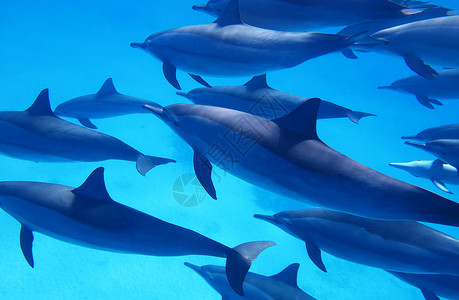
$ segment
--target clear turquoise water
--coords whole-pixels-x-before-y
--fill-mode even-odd
[[[219,200],[215,201],[208,197],[198,206],[191,208],[181,206],[172,198],[172,187],[178,176],[192,172],[192,150],[156,117],[146,114],[94,121],[101,131],[115,136],[147,154],[175,158],[178,164],[158,167],[143,177],[138,174],[133,163],[114,161],[98,163],[37,163],[0,156],[0,180],[24,180],[50,182],[74,186],[80,185],[92,170],[101,165],[106,167],[107,189],[115,200],[167,221],[192,229],[229,246],[252,240],[269,239],[279,243],[259,257],[250,270],[267,275],[275,274],[292,262],[300,262],[299,285],[306,292],[319,299],[423,299],[419,291],[380,270],[358,265],[323,254],[329,273],[322,273],[308,259],[304,244],[272,226],[252,218],[253,213],[271,214],[282,210],[303,208],[307,205],[262,190],[229,175],[216,184]],[[163,77],[160,63],[139,50],[129,47],[130,42],[140,42],[151,33],[175,27],[213,21],[208,16],[191,10],[192,0],[150,1],[46,1],[2,1],[0,13],[0,87],[1,110],[25,110],[43,88],[49,88],[52,106],[74,97],[96,92],[106,78],[112,77],[119,92],[152,100],[164,105],[183,101]],[[445,105],[432,111],[418,104],[412,96],[375,89],[379,85],[386,85],[399,78],[412,75],[401,59],[368,53],[353,62],[338,54],[331,54],[305,63],[295,68],[270,74],[267,79],[273,88],[305,97],[318,97],[357,110],[376,113],[379,117],[363,119],[358,126],[345,119],[319,121],[318,134],[328,145],[360,162],[386,174],[440,193],[429,181],[417,178],[388,166],[388,162],[403,162],[420,159],[433,159],[426,153],[404,145],[399,136],[416,133],[428,127],[457,122],[458,100],[444,100]],[[198,275],[182,265],[184,261],[200,264],[225,264],[223,259],[196,256],[163,258],[103,252],[64,243],[36,233],[34,245],[35,269],[28,268],[19,247],[19,224],[10,216],[0,210],[2,241],[0,247],[0,299],[221,299]],[[249,78],[207,78],[212,85],[234,85],[244,83]],[[186,92],[198,86],[186,74],[178,71],[178,78]],[[459,230],[451,227],[433,226],[458,238]],[[437,0],[437,4],[458,8],[455,1]],[[450,199],[458,200],[459,187],[449,186],[455,194]]]

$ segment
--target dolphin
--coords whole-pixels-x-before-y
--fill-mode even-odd
[[[258,300],[314,300],[314,298],[304,292],[298,287],[297,280],[299,264],[297,263],[292,264],[279,273],[269,277],[254,273],[249,272],[244,281],[244,288],[245,296],[243,297],[236,294],[230,287],[227,279],[225,267],[212,265],[198,266],[186,262],[185,265],[197,273],[210,285],[219,293],[222,295],[222,299],[227,300],[247,299]]]
[[[240,11],[242,19],[247,24],[258,27],[269,29],[287,31],[306,31],[326,27],[345,26],[371,20],[376,20],[380,21],[396,19],[402,19],[407,16],[421,13],[424,9],[436,7],[433,5],[416,3],[413,8],[411,5],[406,6],[389,0],[324,0],[320,1],[312,0],[295,1],[293,0],[240,0]],[[210,0],[204,5],[194,5],[193,10],[204,12],[215,17],[222,15],[230,0]]]
[[[436,157],[458,169],[459,169],[459,139],[441,139],[429,141],[425,143],[420,143],[416,142],[406,141],[405,144],[410,145],[430,153],[436,156]]]
[[[369,219],[334,211],[322,209],[304,209],[306,210],[286,211],[270,216],[257,214],[253,217],[272,223],[293,236],[305,242],[308,254],[313,263],[324,272],[328,271],[321,257],[322,250],[336,257],[360,264],[391,271],[418,274],[441,274],[459,276],[459,240],[415,221],[389,221]]]
[[[394,272],[388,271],[389,273],[411,285],[412,285],[420,289],[423,295],[426,300],[440,300],[439,296],[449,299],[459,299],[459,276],[446,275],[434,274],[414,274]]]
[[[430,141],[440,139],[459,139],[459,124],[450,124],[431,128],[422,131],[414,136],[403,136],[402,139],[414,140],[423,141]]]
[[[131,43],[132,47],[144,50],[163,62],[163,73],[170,84],[176,88],[181,89],[176,77],[176,68],[188,72],[195,80],[206,86],[210,86],[198,75],[223,76],[250,76],[263,74],[267,72],[294,67],[310,59],[348,47],[366,34],[362,33],[352,36],[318,33],[294,33],[269,30],[250,26],[242,23],[240,18],[238,4],[239,0],[231,0],[223,14],[214,23],[176,28],[150,35],[143,43]]]
[[[103,168],[95,169],[82,185],[77,188],[62,185],[46,183],[13,181],[7,182],[0,182],[0,207],[18,221],[21,225],[20,244],[23,254],[30,266],[34,268],[34,260],[32,254],[33,232],[38,232],[56,239],[78,245],[108,251],[156,256],[206,255],[227,258],[226,266],[228,279],[232,288],[239,294],[243,295],[242,286],[244,278],[253,260],[266,248],[275,245],[269,241],[251,242],[232,248],[226,246],[191,230],[166,222],[114,201],[107,192],[104,181]]]
[[[0,153],[11,157],[35,161],[59,162],[72,161],[79,161],[92,162],[113,159],[135,161],[137,169],[144,176],[149,170],[157,165],[176,161],[169,159],[145,155],[121,141],[111,136],[97,132],[61,119],[54,114],[50,107],[48,89],[44,89],[38,96],[33,104],[26,111],[0,111]]]
[[[143,104],[156,105],[155,102],[121,94],[117,91],[113,84],[112,78],[108,78],[97,93],[78,97],[60,104],[55,108],[54,113],[59,116],[75,118],[83,125],[96,130],[98,128],[89,120],[95,118],[105,118],[135,113],[145,113],[145,110],[141,108]]]
[[[365,51],[371,51],[391,54],[403,57],[408,67],[418,74],[428,79],[435,79],[439,73],[428,64],[433,64],[445,67],[459,67],[459,57],[457,54],[459,50],[459,16],[445,16],[447,17],[434,18],[410,23],[382,30],[375,33],[369,37],[360,41],[354,46]]]
[[[420,177],[430,179],[435,186],[444,192],[452,194],[452,192],[446,187],[445,183],[450,183],[455,185],[459,185],[459,176],[458,172],[456,168],[448,164],[444,164],[444,162],[438,159],[434,161],[414,161],[406,163],[390,163],[389,165],[406,171],[415,176],[416,177]]]
[[[216,106],[223,107],[246,112],[270,119],[278,118],[297,108],[298,106],[309,99],[282,92],[269,87],[266,80],[266,74],[262,75],[256,76],[242,86],[224,86],[208,88],[197,88],[192,90],[187,93],[177,92],[177,94],[183,96],[197,104]],[[376,116],[369,113],[354,111],[327,101],[322,101],[319,110],[318,119],[331,118],[340,118],[347,117],[353,122],[357,124],[361,118],[368,116]]]
[[[224,170],[250,183],[293,199],[336,210],[376,219],[407,219],[459,226],[459,204],[419,187],[398,180],[371,169],[330,148],[319,139],[316,132],[316,120],[320,99],[311,99],[302,104],[292,112],[278,119],[270,120],[242,112],[224,108],[191,104],[176,104],[161,108],[144,106],[168,125],[194,149],[193,162],[197,178],[211,197],[216,199],[216,192],[211,178],[212,170],[212,162]]]
[[[413,76],[401,79],[396,81],[389,86],[381,86],[377,89],[385,89],[397,91],[415,95],[417,100],[423,105],[432,109],[434,108],[433,104],[444,105],[436,99],[459,99],[459,69],[446,69],[444,70],[438,71],[438,76],[435,77],[435,80],[430,80],[420,76]]]

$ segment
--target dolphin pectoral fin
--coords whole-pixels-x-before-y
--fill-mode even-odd
[[[202,85],[206,87],[211,88],[212,86],[206,82],[203,78],[198,75],[193,75],[195,74],[188,73],[192,79],[193,78],[196,81]]]
[[[434,109],[434,107],[432,104],[432,103],[438,105],[443,105],[441,102],[435,99],[432,99],[427,96],[423,94],[415,94],[416,98],[419,102],[420,103],[425,106],[431,109]]]
[[[48,89],[43,89],[37,97],[33,104],[26,110],[28,112],[35,115],[44,115],[53,116],[57,117],[51,109],[49,99],[49,93]]]
[[[358,124],[359,124],[360,119],[364,117],[373,116],[377,116],[374,114],[368,113],[356,111],[349,111],[347,115],[347,116],[353,123]]]
[[[435,79],[434,75],[439,75],[436,70],[435,70],[430,66],[426,64],[425,64],[423,60],[419,58],[411,56],[405,56],[404,59],[409,68],[421,76],[428,79],[433,80]]]
[[[26,260],[31,267],[34,268],[34,262],[32,250],[34,237],[33,232],[23,225],[21,223],[20,240],[20,246],[23,254]]]
[[[115,87],[114,86],[112,78],[108,78],[104,83],[100,89],[97,93],[97,95],[101,96],[110,95],[119,94]]]
[[[300,265],[298,263],[294,263],[289,266],[279,273],[269,277],[280,281],[281,281],[287,284],[296,288],[299,288],[297,284],[298,270]]]
[[[163,62],[163,73],[167,81],[175,88],[179,90],[181,90],[180,84],[178,82],[176,76],[176,67],[169,63],[165,62]]]
[[[242,244],[237,246],[232,249],[228,249],[227,255],[226,268],[226,274],[230,285],[233,290],[238,294],[242,296],[244,295],[243,288],[243,283],[249,269],[253,260],[255,260],[262,251],[272,246],[277,245],[271,241],[257,241],[255,242],[250,242]]]
[[[141,175],[145,176],[147,172],[153,168],[158,165],[166,164],[172,162],[176,162],[175,160],[171,159],[158,157],[139,154],[136,163],[136,167],[138,171]]]
[[[450,194],[453,194],[446,186],[444,183],[439,180],[433,179],[431,179],[432,183],[438,188],[443,191]]]
[[[215,187],[214,187],[211,176],[212,172],[212,165],[206,157],[198,151],[194,150],[193,163],[196,176],[201,184],[209,195],[214,199],[217,199]]]
[[[423,295],[426,300],[440,300],[440,298],[432,292],[428,290],[421,288],[421,291]]]
[[[346,49],[341,50],[341,52],[346,58],[353,59],[358,59],[358,56],[356,56],[353,50],[349,48],[344,48]]]
[[[78,120],[83,126],[93,129],[97,129],[97,125],[96,127],[88,118],[78,118]]]
[[[225,9],[222,13],[219,18],[214,21],[214,23],[219,24],[217,25],[224,26],[237,24],[241,24],[243,23],[241,19],[239,8],[239,0],[230,0]]]
[[[321,251],[314,243],[310,242],[306,242],[306,247],[308,255],[312,261],[318,268],[324,272],[327,272],[326,268],[322,260],[321,255]]]

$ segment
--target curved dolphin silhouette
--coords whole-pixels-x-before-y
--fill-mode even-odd
[[[422,131],[414,136],[403,136],[402,139],[414,140],[425,141],[429,141],[443,139],[459,139],[459,124],[450,124],[431,128]]]
[[[240,245],[234,248],[230,248],[191,230],[166,222],[116,202],[111,198],[106,189],[103,174],[104,168],[95,169],[82,185],[77,188],[55,184],[32,182],[13,181],[9,182],[0,182],[0,207],[21,223],[20,245],[23,253],[30,266],[34,268],[34,261],[32,253],[33,232],[39,232],[56,239],[82,246],[108,251],[156,256],[206,255],[227,258],[226,266],[228,279],[231,286],[238,294],[243,295],[242,284],[251,263],[263,250],[276,244],[269,241],[252,242]]]
[[[50,107],[48,89],[44,89],[38,96],[34,103],[26,111],[0,111],[0,153],[11,157],[35,161],[61,162],[66,161],[79,161],[92,162],[113,159],[132,161],[136,162],[136,167],[140,174],[145,175],[149,170],[157,165],[176,161],[170,159],[145,155],[116,138],[72,123],[59,118],[52,111]]]
[[[322,250],[332,255],[349,261],[390,271],[419,274],[442,274],[459,276],[459,240],[415,221],[386,221],[369,219],[329,210],[321,209],[304,209],[306,210],[286,211],[270,216],[256,214],[254,217],[271,223],[297,238],[305,241],[309,257],[318,268],[326,273],[326,268],[321,257]]]
[[[319,139],[316,132],[316,119],[321,99],[310,99],[288,114],[272,121],[242,112],[218,107],[188,104],[174,104],[161,109],[145,106],[161,119],[194,149],[193,163],[197,177],[210,196],[216,199],[216,192],[211,178],[212,170],[212,163],[232,174],[250,183],[291,198],[324,207],[376,219],[405,219],[459,226],[459,204],[419,187],[398,180],[371,169],[330,148]]]
[[[146,112],[141,105],[146,104],[153,106],[157,104],[154,102],[135,97],[119,94],[113,84],[112,78],[108,78],[97,93],[78,97],[64,102],[60,104],[55,108],[54,113],[59,116],[75,118],[83,125],[89,128],[98,129],[89,119],[102,118],[106,118],[136,113],[144,113]]]

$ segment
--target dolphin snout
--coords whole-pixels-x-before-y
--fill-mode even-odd
[[[278,223],[275,217],[273,216],[257,214],[254,214],[254,216],[255,218],[263,220],[273,224],[277,225]]]
[[[190,99],[192,98],[188,96],[188,93],[180,92],[176,92],[176,96],[177,95],[184,97],[188,99]]]
[[[202,275],[202,268],[200,267],[187,262],[186,262],[183,264],[196,272],[201,275]]]
[[[396,89],[392,86],[378,86],[377,89],[384,89],[393,90]]]
[[[389,163],[389,167],[390,166],[401,169],[404,169],[408,166],[404,163]]]
[[[207,9],[207,5],[193,5],[192,8],[193,10],[198,11],[206,11]]]
[[[147,47],[145,43],[144,42],[136,43],[138,42],[134,42],[129,45],[134,48],[146,49]]]

